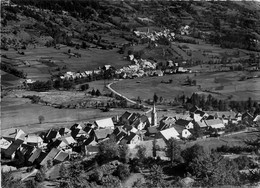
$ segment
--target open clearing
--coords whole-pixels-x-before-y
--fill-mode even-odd
[[[142,99],[152,99],[155,92],[159,96],[161,96],[165,99],[169,99],[173,100],[177,95],[183,95],[190,96],[194,92],[207,95],[210,94],[220,99],[227,99],[231,96],[231,100],[247,100],[249,96],[254,100],[260,100],[260,78],[254,78],[243,81],[238,80],[243,76],[248,74],[244,72],[217,72],[213,73],[209,72],[207,73],[202,73],[190,74],[180,74],[168,75],[161,77],[150,77],[131,79],[123,80],[111,85],[111,87],[120,93],[131,99],[136,99],[138,96]],[[196,80],[198,86],[191,86],[183,85],[185,80],[188,76],[191,78]],[[166,81],[170,80],[171,78],[173,82],[169,84],[161,83],[162,81]],[[252,76],[259,75],[259,72],[253,72],[255,73],[250,73]]]

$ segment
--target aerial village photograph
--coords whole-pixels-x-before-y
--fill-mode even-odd
[[[1,0],[1,71],[1,135],[0,139],[1,163],[1,188],[180,188],[196,187],[203,188],[260,188],[260,1],[216,1],[128,0]]]

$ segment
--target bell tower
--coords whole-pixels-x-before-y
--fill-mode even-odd
[[[151,126],[156,126],[157,124],[157,114],[155,104],[154,102],[153,108],[151,114]]]

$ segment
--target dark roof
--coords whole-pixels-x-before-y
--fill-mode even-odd
[[[28,160],[29,162],[33,163],[40,155],[42,151],[41,149],[37,148],[33,153]]]
[[[141,122],[139,118],[135,120],[132,124],[134,127],[137,127]]]
[[[62,140],[59,139],[55,140],[52,144],[51,142],[48,146],[48,148],[56,148],[62,143],[60,142],[64,142]]]
[[[246,112],[242,114],[242,119],[244,119],[246,117],[253,118],[253,115],[248,112]]]
[[[183,130],[185,129],[185,127],[178,125],[174,124],[176,125],[171,126],[174,127],[177,132],[181,135]]]
[[[53,158],[61,151],[59,149],[53,148],[43,159],[40,163],[40,165],[42,165],[46,164],[48,160],[53,160]]]
[[[21,151],[23,154],[24,155],[28,155],[32,154],[32,153],[35,148],[36,147],[26,144],[22,144],[21,149],[22,147]]]
[[[132,123],[140,116],[138,113],[132,113],[132,114],[129,119],[129,122]]]
[[[74,129],[73,129],[71,133],[71,135],[74,139],[75,138],[80,135],[84,134],[88,135],[87,134],[84,130],[80,129],[76,129],[78,128]]]
[[[66,128],[62,127],[64,128],[60,128],[59,131],[60,136],[61,135],[68,134],[69,131],[70,133],[70,129]]]
[[[179,119],[174,123],[181,126],[187,126],[190,122],[190,121],[182,119]]]
[[[127,111],[120,117],[121,122],[122,120],[126,120],[130,117],[131,113]]]
[[[49,130],[46,136],[47,141],[48,140],[52,140],[52,139],[56,138],[56,137],[58,133],[58,131],[56,130],[50,129],[52,130]]]
[[[115,128],[113,132],[113,134],[118,135],[122,130],[123,132],[123,126],[119,126]]]
[[[133,129],[133,126],[131,125],[124,125],[123,128],[124,130],[129,131]]]
[[[158,126],[152,126],[147,128],[147,133],[151,134],[155,134],[159,132],[158,130]]]
[[[117,142],[122,140],[127,134],[125,131],[121,131],[120,133],[116,135],[116,140]]]
[[[189,111],[192,113],[195,113],[198,109],[199,111],[199,109],[196,105],[192,107]]]
[[[70,128],[70,130],[79,129],[77,127],[81,124],[76,123]]]
[[[96,129],[98,130],[94,130],[95,135],[98,140],[101,139],[103,139],[107,137],[108,137],[111,133],[112,135],[113,129]]]
[[[5,156],[8,157],[9,157],[16,152],[17,149],[21,146],[24,141],[19,139],[15,140],[4,152]]]
[[[132,139],[136,136],[136,134],[132,132],[130,132],[130,134],[125,136],[122,140],[122,141],[125,140],[128,145]]]
[[[206,113],[200,110],[197,110],[193,113],[198,114],[201,116],[202,116]]]
[[[90,127],[88,126],[87,125],[84,129],[85,132],[89,134],[94,130]]]
[[[95,142],[95,141],[94,137],[90,137],[84,141],[83,145],[89,145],[90,143]]]
[[[37,164],[40,164],[45,157],[46,157],[48,153],[41,151],[41,152],[35,161]]]
[[[147,116],[146,115],[142,115],[140,118],[140,120],[143,124],[145,122],[149,122],[149,120]]]
[[[55,156],[54,160],[61,162],[62,162],[69,158],[69,154],[61,151],[62,152],[60,152]]]

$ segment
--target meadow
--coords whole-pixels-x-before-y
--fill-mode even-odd
[[[220,99],[246,100],[250,97],[254,100],[260,100],[260,78],[256,78],[248,79],[243,81],[239,81],[240,77],[248,75],[246,72],[233,72],[215,72],[184,74],[178,74],[168,75],[161,77],[150,77],[131,79],[126,79],[111,85],[111,87],[120,93],[131,99],[135,99],[139,97],[142,99],[152,99],[155,92],[159,96],[161,96],[165,99],[169,99],[173,100],[177,95],[184,95],[189,96],[195,92],[206,95],[210,94]],[[189,77],[196,80],[197,84],[196,86],[192,86],[184,85],[184,83],[188,76]],[[160,83],[163,81],[167,81],[169,80],[172,79],[172,83]],[[260,72],[255,72],[249,75],[258,75]]]

